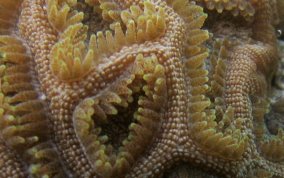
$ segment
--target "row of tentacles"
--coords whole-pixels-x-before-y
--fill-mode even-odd
[[[192,2],[185,0],[119,1],[103,0],[97,1],[85,0],[85,5],[94,8],[97,14],[99,5],[103,21],[111,27],[107,30],[103,30],[90,35],[91,27],[85,25],[84,13],[75,10],[80,2],[73,0],[0,0],[0,31],[1,113],[0,126],[1,130],[0,145],[0,177],[83,177],[157,177],[173,164],[181,161],[215,170],[219,174],[229,177],[235,176],[242,177],[250,175],[273,176],[283,177],[284,168],[281,163],[284,158],[283,131],[279,131],[277,136],[267,138],[264,117],[268,107],[265,88],[276,63],[275,41],[271,24],[271,12],[269,1],[263,0],[255,6],[255,1],[240,1],[239,6],[233,3],[223,7],[227,10],[242,9],[242,3],[251,8],[256,7],[255,28],[263,31],[255,31],[254,38],[260,43],[235,47],[229,56],[223,54],[227,42],[216,42],[216,54],[211,51],[212,71],[205,67],[209,52],[203,44],[209,37],[209,32],[201,29],[207,16],[201,7]],[[247,14],[253,16],[255,12],[250,9]],[[18,27],[14,26],[19,18]],[[210,1],[203,1],[210,5]],[[266,13],[256,14],[261,11]]]
[[[255,8],[258,1],[259,0],[246,0],[248,1],[240,0],[196,0],[196,2],[201,2],[207,8],[211,10],[215,9],[216,10],[220,13],[221,13],[224,11],[229,11],[235,16],[241,15],[248,19],[253,16],[255,15]]]

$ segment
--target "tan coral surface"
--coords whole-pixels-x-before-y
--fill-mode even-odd
[[[141,178],[235,177],[239,178],[256,177],[284,177],[284,99],[283,76],[280,59],[281,50],[278,46],[275,25],[283,15],[276,10],[280,2],[272,0],[132,0],[0,0],[0,177],[21,177],[64,178],[68,177]]]

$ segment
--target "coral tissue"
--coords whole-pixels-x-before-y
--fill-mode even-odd
[[[0,178],[12,177],[16,178],[37,177],[48,178],[87,177],[118,178],[150,178],[162,177],[166,178],[205,177],[230,177],[235,178],[272,177],[277,178],[284,177],[284,96],[284,88],[279,87],[283,73],[281,69],[281,49],[277,40],[276,27],[282,28],[283,14],[279,13],[277,7],[284,7],[284,2],[275,0],[0,0]]]

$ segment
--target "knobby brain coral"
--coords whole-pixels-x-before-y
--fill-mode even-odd
[[[275,26],[282,14],[277,12],[277,7],[283,3],[273,0],[137,0],[0,0],[0,173],[0,177],[99,177],[108,178],[112,177],[141,178],[149,177],[180,178],[195,176],[206,177],[284,177],[284,141],[283,122],[284,108],[283,88],[279,87],[282,81],[281,65]]]

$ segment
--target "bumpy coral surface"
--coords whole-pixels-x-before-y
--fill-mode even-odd
[[[0,177],[41,177],[45,178],[62,177],[142,178],[233,177],[241,178],[256,177],[284,177],[284,92],[282,48],[278,47],[276,26],[282,16],[276,8],[283,6],[282,2],[274,0],[108,0],[0,0]]]

